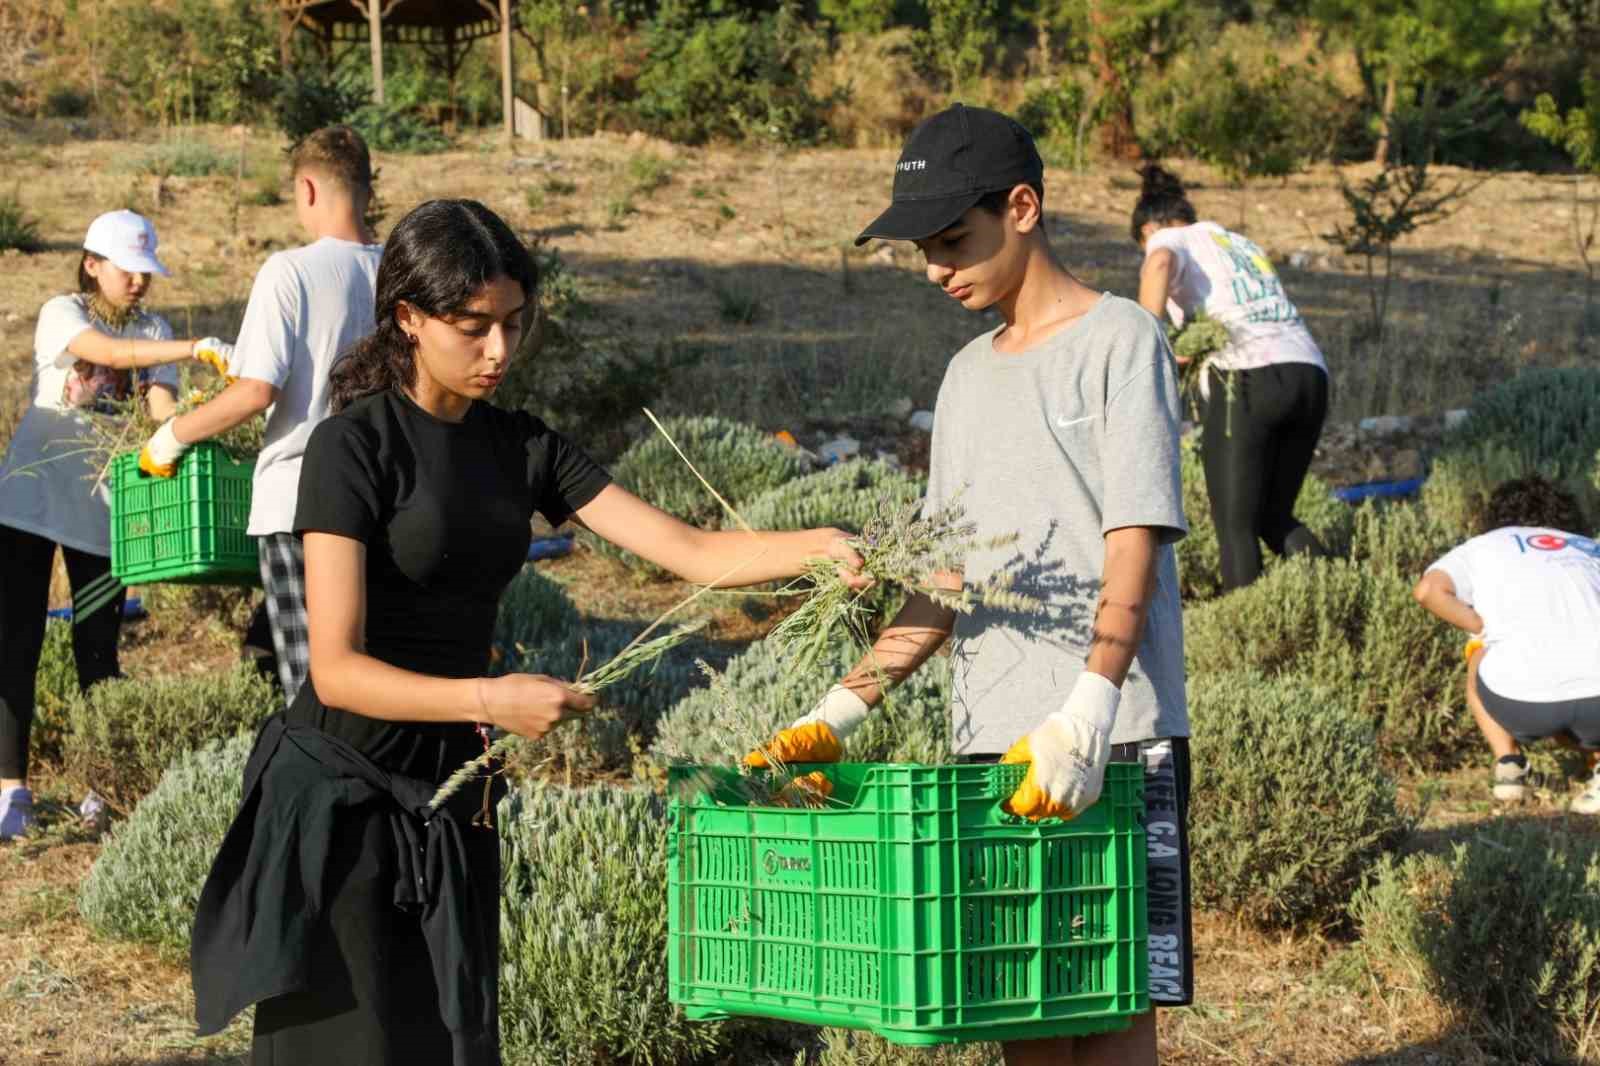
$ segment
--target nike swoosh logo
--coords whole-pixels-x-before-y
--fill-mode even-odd
[[[1059,417],[1056,420],[1057,426],[1063,428],[1093,420],[1095,416],[1091,415],[1073,419],[1067,419]]]

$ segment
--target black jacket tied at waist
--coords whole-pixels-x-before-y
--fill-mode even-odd
[[[255,1003],[315,985],[310,963],[315,937],[324,936],[325,890],[336,823],[343,816],[386,816],[397,855],[394,905],[418,915],[441,999],[440,1011],[453,1040],[454,1066],[498,1065],[497,952],[498,914],[484,914],[486,894],[472,890],[460,813],[477,805],[452,803],[433,813],[427,810],[435,785],[383,769],[345,742],[315,728],[286,725],[281,714],[265,722],[245,770],[242,804],[212,866],[198,902],[191,944],[191,966],[200,1036],[219,1032],[237,1012]]]

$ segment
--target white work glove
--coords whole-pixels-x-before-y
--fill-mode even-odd
[[[1045,817],[1073,818],[1099,800],[1111,751],[1111,739],[1121,689],[1104,676],[1086,670],[1080,675],[1062,708],[1011,747],[1000,762],[1031,764],[1025,778],[1003,808],[1010,813],[1036,820]]]
[[[765,748],[749,753],[745,763],[752,767],[767,767],[773,762],[788,764],[838,762],[842,756],[842,743],[858,729],[869,713],[870,707],[855,691],[843,685],[834,685],[811,711],[780,732]]]
[[[229,371],[234,349],[234,345],[228,343],[217,337],[205,337],[195,341],[192,348],[192,357],[211,367],[221,376],[230,383],[235,380]]]
[[[178,440],[173,429],[175,418],[168,418],[146,443],[140,453],[139,468],[151,476],[167,478],[174,476],[177,465],[190,446]]]

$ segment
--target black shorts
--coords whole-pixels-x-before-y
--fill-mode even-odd
[[[1478,692],[1484,708],[1495,721],[1522,744],[1544,739],[1565,737],[1588,750],[1600,749],[1600,695],[1552,702],[1528,702],[1501,696],[1487,686],[1480,675],[1477,681]]]
[[[1145,768],[1145,790],[1147,849],[1149,992],[1152,1006],[1181,1007],[1193,1004],[1193,944],[1187,815],[1191,778],[1188,738],[1165,738],[1112,746],[1112,762],[1141,762]],[[995,762],[1000,757],[995,755],[967,755],[961,762]]]

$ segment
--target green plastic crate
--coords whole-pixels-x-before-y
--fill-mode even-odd
[[[214,442],[201,442],[184,455],[173,478],[154,478],[139,469],[137,451],[117,456],[112,464],[111,511],[112,573],[126,585],[160,583],[260,585],[260,573],[255,540],[247,534],[254,461],[236,461]]]
[[[1026,766],[843,764],[819,767],[835,784],[831,803],[821,811],[747,806],[739,793],[736,770],[683,766],[672,769],[668,856],[670,997],[692,1020],[751,1014],[819,1025],[869,1029],[896,1043],[925,1044],[1080,1035],[1121,1029],[1149,1008],[1143,774],[1138,763],[1112,763],[1100,802],[1072,821],[1029,822],[1004,813],[999,806],[1019,785]]]

